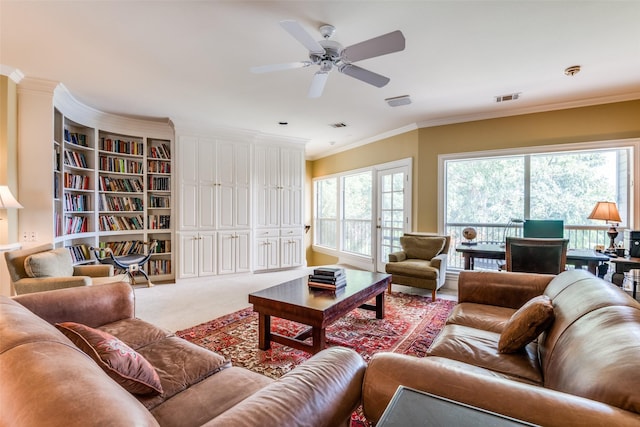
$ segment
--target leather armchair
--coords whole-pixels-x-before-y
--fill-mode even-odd
[[[113,265],[73,265],[71,257],[66,248],[54,249],[52,244],[46,244],[35,247],[4,253],[9,273],[15,293],[19,295],[36,292],[82,286],[88,286],[96,283],[105,283],[115,281]]]
[[[432,290],[432,300],[435,301],[437,290],[444,285],[446,277],[447,262],[450,243],[450,236],[422,233],[407,233],[399,239],[403,250],[389,254],[389,258],[385,268],[387,273],[392,274],[392,283]],[[389,292],[392,286],[389,285]]]

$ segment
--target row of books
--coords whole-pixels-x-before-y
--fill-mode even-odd
[[[88,222],[86,217],[78,216],[65,216],[64,221],[64,226],[65,234],[70,234],[83,233],[88,231]]]
[[[142,215],[130,216],[101,215],[99,218],[100,231],[116,231],[139,230],[144,230],[144,225]]]
[[[167,160],[171,159],[170,149],[168,145],[163,143],[164,144],[162,144],[158,146],[150,146],[149,149],[149,158],[167,159]]]
[[[85,175],[78,175],[65,172],[64,175],[64,185],[65,189],[88,190],[90,185],[90,177]]]
[[[168,161],[149,160],[151,161],[148,161],[148,172],[151,173],[155,173],[170,174],[171,172],[171,163]]]
[[[332,290],[338,290],[344,288],[346,285],[346,276],[343,268],[339,268],[323,267],[314,269],[313,274],[309,275],[308,284],[310,288]]]
[[[91,260],[91,254],[88,246],[84,244],[78,244],[80,245],[75,245],[67,247],[71,255],[72,260],[74,264],[83,262]]]
[[[74,194],[64,193],[64,210],[67,211],[79,212],[91,210],[90,205],[90,198],[85,194]]]
[[[143,199],[136,197],[128,197],[108,196],[104,194],[100,194],[100,211],[126,211],[124,212],[143,211],[144,209],[144,204]]]
[[[110,172],[132,174],[142,174],[144,171],[143,167],[143,163],[139,161],[108,156],[100,156],[99,161],[99,170],[106,172]]]
[[[143,241],[137,240],[132,240],[128,241],[124,241],[102,242],[99,243],[99,256],[103,259],[106,255],[104,249],[109,248],[113,252],[114,256],[121,256],[131,254],[137,254],[144,253],[145,247]]]
[[[143,149],[143,142],[121,140],[117,139],[105,138],[101,138],[99,144],[99,150],[103,151],[107,151],[116,153],[132,155],[137,155],[142,156],[144,152]]]
[[[75,151],[69,150],[64,150],[64,165],[80,168],[89,168],[84,153],[80,153]]]
[[[171,186],[170,179],[169,177],[152,177],[149,181],[149,190],[160,191],[169,191],[171,190]]]
[[[171,274],[171,260],[165,259],[150,259],[147,265],[147,273],[151,275]]]
[[[75,132],[71,132],[67,129],[65,129],[64,132],[64,139],[66,142],[84,147],[88,147],[87,140],[87,138],[85,134],[80,134]]]
[[[99,179],[99,190],[102,191],[130,192],[143,192],[143,185],[142,181],[138,178],[115,178],[100,176]]]
[[[148,215],[148,229],[170,229],[170,215]]]
[[[164,196],[150,195],[149,198],[149,208],[170,208],[170,196]]]

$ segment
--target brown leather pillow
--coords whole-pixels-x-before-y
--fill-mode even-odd
[[[139,354],[113,335],[75,322],[56,323],[57,328],[79,348],[87,354],[113,379],[130,393],[143,395],[152,394],[159,394],[163,392],[158,374],[151,364]]]
[[[529,343],[535,339],[545,330],[551,325],[554,320],[553,306],[549,297],[545,295],[541,295],[531,299],[512,315],[510,319],[505,326],[501,334],[498,347],[499,353],[513,353],[523,348]]]

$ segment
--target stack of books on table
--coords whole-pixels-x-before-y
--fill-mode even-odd
[[[333,268],[325,267],[314,269],[313,274],[309,275],[308,283],[309,287],[318,289],[337,290],[344,288],[346,285],[346,276],[343,268]]]

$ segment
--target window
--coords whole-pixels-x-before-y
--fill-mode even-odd
[[[343,208],[342,227],[342,250],[359,255],[372,256],[372,213],[373,209],[372,176],[372,171],[367,171],[362,173],[346,176],[342,178],[342,204]]]
[[[444,228],[459,244],[462,229],[469,226],[476,228],[478,241],[501,242],[504,238],[506,226],[514,219],[562,219],[565,225],[565,237],[570,239],[569,246],[573,248],[587,248],[603,243],[607,236],[601,229],[607,225],[601,221],[591,220],[587,218],[597,201],[615,201],[622,219],[621,227],[627,227],[631,217],[632,189],[631,171],[633,163],[634,147],[604,147],[554,151],[532,150],[527,153],[504,152],[484,155],[477,153],[466,156],[442,156],[440,160],[443,179],[443,208]],[[519,227],[512,227],[508,234],[519,234]]]
[[[315,181],[314,185],[315,203],[315,228],[315,240],[316,244],[329,248],[337,249],[337,231],[338,215],[337,207],[338,203],[337,194],[337,185],[338,181],[335,177]]]

